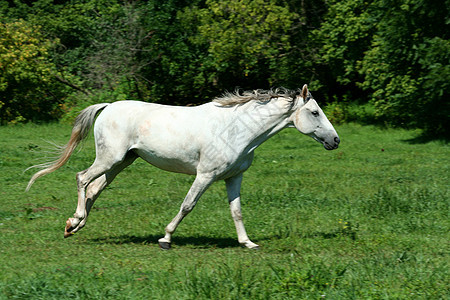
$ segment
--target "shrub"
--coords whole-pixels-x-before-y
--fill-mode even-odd
[[[56,119],[61,116],[61,104],[67,92],[68,87],[58,81],[55,76],[64,77],[56,71],[55,64],[49,59],[49,51],[57,45],[57,40],[46,39],[40,31],[40,27],[31,25],[22,20],[10,23],[0,23],[0,124],[30,121],[46,121]]]

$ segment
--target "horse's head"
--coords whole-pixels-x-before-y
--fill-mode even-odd
[[[338,135],[334,128],[321,109],[308,90],[307,85],[305,84],[300,95],[301,99],[298,99],[299,103],[298,107],[292,115],[292,120],[296,128],[302,133],[311,137],[324,145],[325,149],[330,150],[337,149],[340,142]]]

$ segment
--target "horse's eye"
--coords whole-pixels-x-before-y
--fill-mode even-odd
[[[317,111],[312,111],[312,115],[316,117],[320,116],[319,115],[319,112]]]

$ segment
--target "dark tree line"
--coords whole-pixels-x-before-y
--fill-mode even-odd
[[[308,82],[316,98],[328,104],[328,112],[339,121],[379,122],[411,128],[423,128],[427,132],[448,136],[450,67],[449,15],[450,1],[424,0],[343,0],[254,0],[204,1],[164,0],[142,1],[99,0],[19,1],[0,1],[0,119],[3,124],[30,121],[49,121],[72,115],[82,107],[97,102],[133,99],[177,105],[196,104],[208,101],[227,90],[284,87],[294,89]]]

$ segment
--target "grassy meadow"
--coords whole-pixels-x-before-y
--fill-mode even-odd
[[[51,146],[47,141],[62,144],[68,140],[72,128],[62,124],[0,127],[0,299],[369,299],[449,299],[449,199],[450,149],[448,144],[437,141],[421,143],[416,139],[419,132],[349,124],[336,127],[341,139],[340,149],[326,152],[322,146],[293,129],[284,130],[257,149],[252,167],[245,173],[242,192],[244,222],[251,240],[260,245],[260,251],[240,248],[229,211],[224,182],[217,182],[205,193],[194,210],[181,224],[174,236],[172,251],[159,250],[157,239],[163,235],[165,226],[176,214],[194,177],[161,171],[139,160],[122,172],[97,200],[85,228],[69,239],[63,239],[65,220],[75,212],[76,202],[75,173],[91,165],[95,155],[92,136],[63,168],[38,180],[27,194],[24,190],[33,170],[23,173],[27,167],[44,161],[51,156]]]

